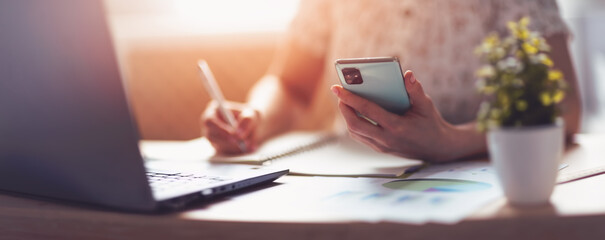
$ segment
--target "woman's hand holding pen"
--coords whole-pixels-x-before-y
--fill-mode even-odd
[[[224,118],[221,113],[217,102],[213,100],[208,105],[201,118],[202,132],[219,154],[238,154],[255,151],[258,146],[258,142],[255,137],[256,130],[260,121],[260,113],[256,110],[244,104],[232,102],[226,102],[226,108],[233,113],[237,122],[236,127],[232,127]],[[245,152],[243,152],[240,146],[241,142],[245,144]]]

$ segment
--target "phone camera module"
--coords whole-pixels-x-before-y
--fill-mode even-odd
[[[355,68],[345,68],[341,70],[344,77],[346,83],[350,85],[358,84],[362,84],[363,82],[363,80],[360,72],[359,69]]]

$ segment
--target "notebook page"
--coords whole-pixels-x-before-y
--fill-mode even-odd
[[[334,134],[322,132],[293,132],[284,134],[271,139],[262,144],[258,150],[252,153],[232,156],[233,155],[216,155],[210,158],[209,162],[220,163],[236,163],[257,164],[259,165],[266,161],[304,152],[310,151],[314,148],[319,148],[325,142],[336,137]]]
[[[396,177],[402,175],[408,168],[422,164],[421,160],[409,159],[383,153],[377,152],[369,147],[352,139],[347,136],[340,136],[337,141],[332,142],[322,147],[300,154],[293,155],[274,160],[270,162],[270,166],[289,168],[292,174],[322,176],[363,176],[386,177]]]

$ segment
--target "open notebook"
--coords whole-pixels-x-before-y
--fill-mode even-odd
[[[387,154],[377,152],[367,146],[352,140],[348,136],[322,132],[292,132],[274,138],[266,142],[255,153],[235,156],[227,156],[215,155],[209,161],[217,163],[238,163],[266,165],[289,168],[292,174],[326,176],[361,176],[396,177],[401,175],[414,166],[418,166],[423,163],[418,160],[408,159]]]

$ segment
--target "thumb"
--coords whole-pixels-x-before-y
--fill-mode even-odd
[[[238,119],[242,120],[244,119],[248,119],[257,118],[258,116],[257,117],[258,112],[254,109],[246,106],[241,111],[238,116]]]
[[[422,86],[415,76],[412,71],[409,70],[404,73],[405,85],[411,101],[412,107],[420,110],[427,109],[432,107],[432,102],[430,98],[426,95]]]
[[[240,138],[246,138],[253,132],[256,127],[258,123],[259,113],[254,109],[247,107],[240,112],[240,113],[238,117],[238,124],[237,128],[236,133]]]

